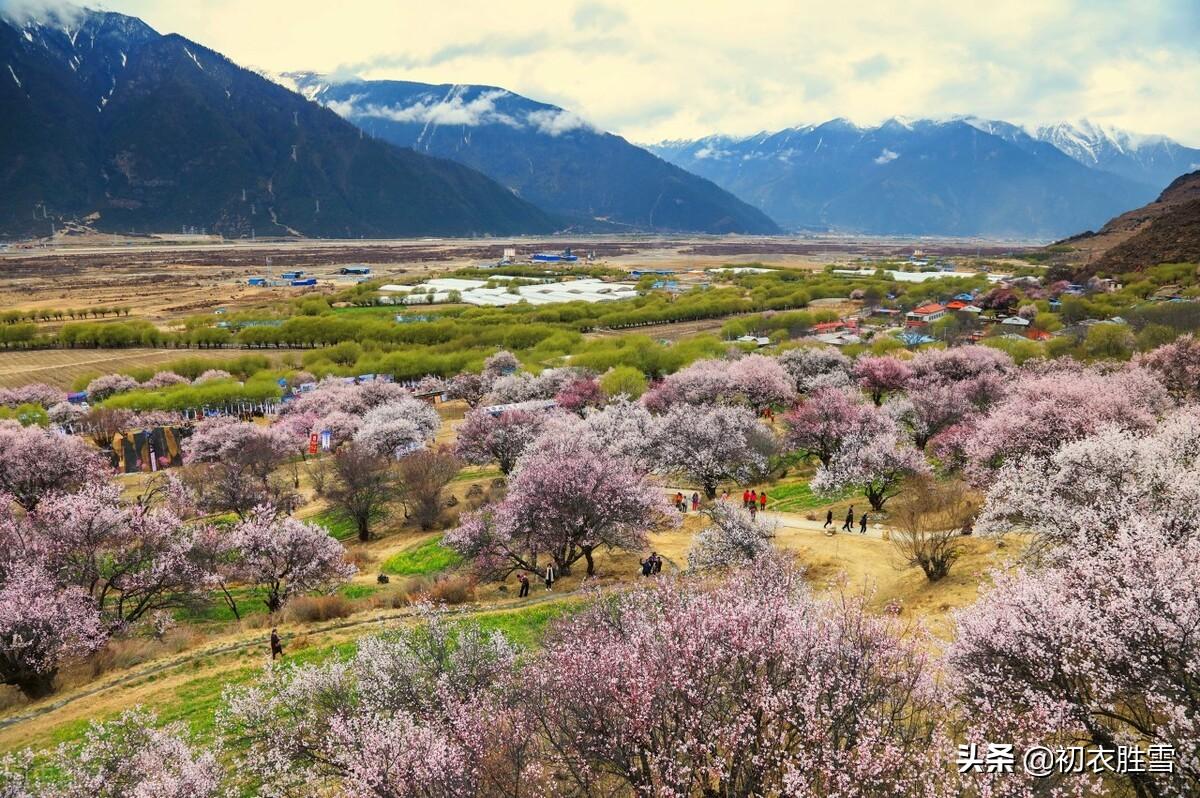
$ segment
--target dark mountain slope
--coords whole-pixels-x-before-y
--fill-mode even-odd
[[[495,87],[467,85],[435,85],[398,81],[331,82],[318,75],[294,73],[281,77],[309,97],[332,108],[376,137],[427,154],[452,159],[485,173],[538,206],[574,220],[582,229],[686,231],[713,233],[776,233],[777,226],[764,214],[711,183],[661,159],[615,135],[598,131],[570,112]]]
[[[1086,268],[1088,272],[1116,273],[1139,270],[1162,263],[1200,262],[1200,170],[1177,178],[1153,203],[1121,215],[1111,220],[1096,233],[1089,233],[1059,242],[1089,253],[1090,261]]]
[[[0,114],[19,123],[0,130],[0,234],[47,233],[50,222],[90,217],[101,230],[164,231],[192,225],[233,236],[283,234],[338,237],[550,232],[557,224],[546,214],[472,169],[373,141],[334,114],[178,35],[160,36],[136,19],[116,14],[83,11],[72,20],[0,22],[0,61],[12,69],[0,71]]]

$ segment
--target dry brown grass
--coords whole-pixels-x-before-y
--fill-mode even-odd
[[[469,575],[461,574],[452,574],[438,578],[423,592],[418,597],[436,604],[457,605],[476,600],[476,580]]]
[[[324,596],[303,596],[296,598],[289,602],[284,611],[284,621],[299,623],[308,623],[331,620],[350,616],[357,608],[355,604],[348,599],[340,595],[335,594]]]

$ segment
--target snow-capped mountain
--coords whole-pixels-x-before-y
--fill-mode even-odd
[[[161,35],[135,17],[66,7],[32,14],[0,15],[0,236],[46,235],[54,225],[85,219],[102,231],[166,231],[188,226],[237,235],[299,234],[333,236],[550,232],[558,222],[476,171],[371,139],[329,111],[234,64],[221,55],[176,34]]]
[[[786,228],[836,230],[883,234],[974,235],[1031,238],[1056,238],[1099,225],[1115,214],[1150,200],[1160,188],[1082,164],[1049,142],[1039,140],[1016,125],[970,118],[939,120],[893,118],[875,127],[863,127],[843,119],[743,137],[714,136],[692,141],[664,142],[649,148],[671,162],[707,178],[764,210]]]
[[[643,230],[765,234],[780,231],[767,215],[712,183],[667,162],[613,134],[598,130],[576,113],[493,86],[458,84],[436,85],[403,81],[337,81],[318,74],[297,72],[273,76],[280,84],[324,105],[379,139],[426,154],[453,160],[480,171],[536,205],[568,219],[581,229],[604,231]]]
[[[1183,173],[1200,169],[1200,149],[1183,146],[1168,137],[1160,135],[1143,135],[1083,120],[1076,123],[1065,122],[1037,127],[1029,131],[1035,138],[1048,142],[1084,165],[1121,175],[1133,180],[1161,189]]]

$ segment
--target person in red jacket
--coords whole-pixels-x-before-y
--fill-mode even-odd
[[[749,490],[745,490],[743,494],[743,507],[744,509],[748,508],[750,501],[750,494]]]
[[[767,504],[768,497],[765,491],[764,491],[759,494],[759,502],[761,511],[765,511]]]

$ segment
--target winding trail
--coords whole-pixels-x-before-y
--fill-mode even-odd
[[[256,634],[231,642],[219,641],[187,651],[172,657],[153,660],[141,666],[123,671],[109,679],[101,679],[50,700],[41,701],[23,711],[0,718],[0,731],[66,707],[76,702],[162,674],[199,663],[211,657],[227,655],[254,648],[266,649],[265,635],[256,630]],[[306,635],[320,635],[352,628],[374,625],[384,626],[390,622],[412,618],[419,612],[413,606],[398,610],[372,613],[333,622],[303,626],[299,631]],[[484,605],[468,605],[443,609],[442,613],[464,617],[520,610],[537,605],[570,600],[576,596],[570,593],[539,594],[508,606]]]

